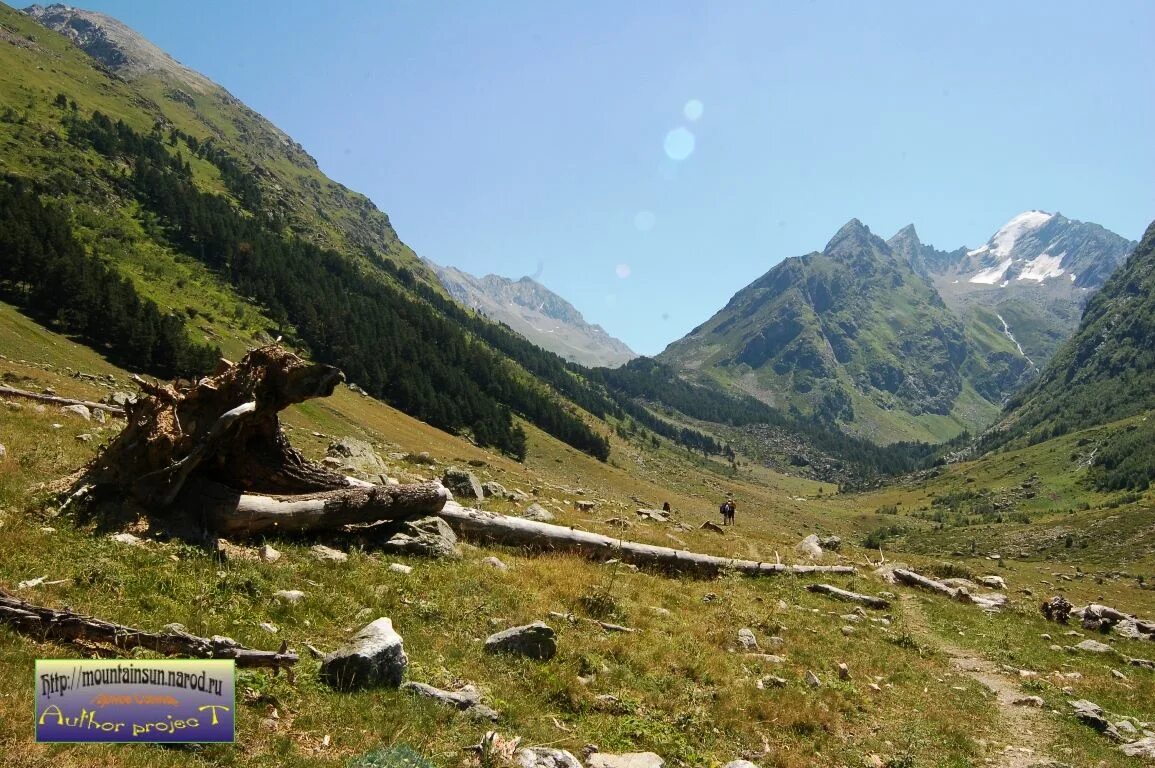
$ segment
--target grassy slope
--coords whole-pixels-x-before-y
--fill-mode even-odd
[[[849,608],[804,592],[804,580],[794,578],[691,580],[624,571],[571,558],[465,546],[461,561],[440,563],[380,556],[369,543],[351,546],[352,556],[343,566],[317,563],[307,556],[308,541],[273,541],[285,556],[276,564],[228,562],[174,541],[127,548],[104,537],[109,530],[142,529],[130,520],[107,526],[40,508],[28,486],[64,474],[96,450],[74,436],[84,431],[106,440],[114,431],[25,404],[17,410],[0,405],[0,430],[9,455],[0,465],[0,505],[5,546],[0,554],[0,586],[42,575],[68,583],[26,592],[29,599],[77,607],[106,618],[154,628],[175,620],[200,633],[224,633],[258,647],[315,645],[327,651],[371,618],[388,614],[407,641],[411,678],[446,686],[459,679],[474,681],[505,716],[500,731],[576,751],[592,740],[604,750],[652,749],[677,764],[718,764],[750,751],[762,766],[857,765],[873,753],[900,765],[971,766],[1006,743],[980,685],[951,671],[934,633],[1001,653],[994,638],[1013,638],[1011,663],[1084,672],[1075,688],[1114,710],[1151,719],[1155,674],[1135,670],[1125,688],[1096,660],[1044,654],[1037,636],[1048,629],[1025,597],[1010,618],[988,619],[980,611],[928,601],[930,633],[907,623],[905,605],[896,605],[891,629],[862,621],[849,639],[838,631]],[[480,460],[479,475],[531,491],[565,523],[608,532],[607,517],[632,515],[636,497],[652,504],[668,499],[692,530],[672,532],[693,549],[764,559],[793,558],[791,544],[812,531],[836,531],[851,541],[892,516],[873,513],[877,506],[899,500],[909,507],[974,475],[984,484],[1013,483],[1019,475],[1003,476],[1010,459],[953,467],[930,485],[905,487],[866,497],[833,497],[818,484],[743,467],[733,478],[726,467],[689,458],[684,451],[614,443],[614,462],[602,465],[530,428],[530,456],[523,466],[470,445],[342,388],[334,397],[295,408],[285,418],[294,442],[315,457],[331,436],[354,435],[374,441],[397,477],[434,477],[445,464]],[[30,740],[31,664],[36,657],[76,657],[85,651],[0,631],[0,657],[15,674],[0,677],[0,751],[30,765],[337,765],[382,743],[409,743],[441,765],[458,765],[461,747],[477,741],[487,726],[394,691],[334,694],[316,683],[316,660],[303,658],[296,684],[255,671],[241,674],[238,744],[190,751],[139,747],[38,746]],[[8,308],[0,308],[0,370],[27,388],[51,386],[63,394],[98,398],[103,388],[67,375],[64,367],[125,377],[90,351],[37,327]],[[560,635],[560,655],[545,665],[483,656],[479,640],[497,628],[547,617],[548,610],[583,612],[581,596],[608,593],[617,607],[612,619],[642,629],[641,635],[616,635],[552,620]],[[1120,578],[1091,586],[1094,575],[1071,583],[1071,599],[1097,597],[1148,615],[1155,614],[1155,594]],[[1067,760],[1129,766],[1080,727],[1054,715]],[[768,665],[731,652],[738,627],[784,637],[785,664]],[[735,490],[740,501],[737,529],[722,536],[698,530],[723,490]],[[1054,565],[1012,561],[1004,573],[1013,585],[1040,586]],[[1060,461],[1027,455],[1062,493],[1072,492]],[[669,526],[636,524],[630,537],[669,545]],[[295,587],[308,593],[301,605],[281,606],[270,593]],[[867,576],[836,581],[874,593],[886,588]],[[755,680],[770,673],[787,679],[785,688],[756,689]],[[403,454],[428,450],[439,466],[409,464]],[[480,562],[494,553],[511,565],[500,574]],[[838,683],[833,667],[842,660],[854,671],[851,680]],[[416,568],[406,577],[384,567],[397,558]],[[812,668],[826,681],[813,691],[801,679]],[[578,498],[599,500],[592,514],[573,510]],[[1061,710],[1061,697],[1054,686],[1038,690]],[[488,508],[511,512],[510,502],[485,502]],[[280,628],[274,637],[257,626],[265,620]],[[576,680],[592,668],[596,678],[587,685]],[[861,562],[862,553],[849,546],[846,559]],[[910,554],[915,562],[931,563],[939,557]],[[276,710],[276,728],[261,724]],[[995,541],[1008,527],[991,525]]]

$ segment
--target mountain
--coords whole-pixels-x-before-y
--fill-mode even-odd
[[[453,298],[497,322],[503,323],[543,348],[553,352],[568,360],[590,367],[616,367],[638,356],[627,345],[610,335],[599,326],[586,323],[581,313],[564,299],[527,276],[515,281],[493,274],[478,278],[455,268],[432,265],[438,276]]]
[[[978,249],[961,248],[948,253],[920,243],[912,225],[900,231],[889,242],[919,272],[932,280],[948,306],[977,334],[1008,337],[1035,368],[1041,368],[1076,328],[1083,308],[1091,294],[1100,288],[1136,245],[1099,225],[1069,219],[1061,215],[1034,210],[1016,215]]]
[[[33,5],[22,11],[30,20],[59,34],[90,57],[88,66],[75,67],[58,42],[32,32],[22,32],[20,23],[5,15],[6,36],[26,42],[25,50],[53,60],[60,92],[70,91],[65,85],[80,88],[87,93],[83,106],[135,124],[142,117],[151,124],[176,128],[227,150],[260,182],[263,210],[284,223],[288,230],[323,247],[340,249],[351,257],[388,260],[408,270],[427,285],[440,287],[435,276],[398,237],[389,220],[369,199],[324,176],[314,159],[296,141],[216,83],[183,65],[123,23],[107,15],[60,4],[45,6]],[[88,75],[94,61],[98,77]]]
[[[1071,432],[1150,412],[1155,406],[1155,223],[1151,224],[1127,260],[1089,301],[1076,333],[1060,348],[1035,383],[1013,397],[998,427],[985,440],[987,448],[1018,440],[1034,443]],[[1095,455],[1099,483],[1112,487],[1146,487],[1155,474],[1155,423],[1146,417],[1109,440]]]
[[[722,310],[657,357],[694,378],[715,380],[739,389],[781,409],[808,415],[881,443],[904,439],[942,440],[990,422],[1002,398],[1029,376],[1029,365],[1006,338],[975,339],[942,300],[929,279],[912,267],[913,228],[908,228],[905,246],[888,244],[855,219],[837,231],[823,251],[787,259],[735,295]]]

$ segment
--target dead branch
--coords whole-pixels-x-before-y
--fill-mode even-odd
[[[37,637],[72,641],[85,640],[105,643],[124,650],[140,647],[163,654],[219,659],[234,659],[239,667],[268,667],[278,671],[296,664],[299,657],[284,646],[277,652],[250,649],[222,636],[200,637],[172,627],[161,633],[153,633],[87,616],[67,610],[60,610],[31,604],[0,589],[0,622],[11,626],[19,632]]]
[[[16,397],[63,406],[74,405],[82,405],[90,409],[100,409],[112,415],[121,416],[125,415],[124,409],[118,406],[82,400],[35,393],[0,385],[0,396]]]
[[[847,591],[831,585],[823,584],[811,584],[806,587],[808,591],[827,595],[844,601],[860,603],[869,607],[879,609],[884,609],[890,606],[889,601],[883,598]]]
[[[625,562],[672,571],[712,576],[728,570],[749,575],[832,573],[852,574],[857,570],[851,566],[787,565],[729,558],[695,553],[658,546],[638,543],[552,524],[538,522],[465,508],[449,500],[438,514],[446,520],[460,537],[528,548],[572,552],[591,558],[618,558]]]

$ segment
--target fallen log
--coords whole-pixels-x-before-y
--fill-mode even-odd
[[[16,397],[63,406],[74,405],[82,405],[90,409],[99,409],[116,416],[125,416],[124,408],[107,404],[30,392],[6,386],[0,386],[0,396]]]
[[[840,600],[859,603],[875,609],[884,609],[890,606],[889,601],[883,598],[847,591],[831,585],[823,584],[811,584],[806,587],[808,591],[821,594],[825,594]]]
[[[572,552],[590,558],[618,558],[627,563],[704,576],[713,576],[725,571],[733,571],[749,575],[829,573],[853,574],[857,570],[852,566],[788,565],[722,557],[633,542],[562,526],[465,508],[453,501],[448,501],[438,514],[463,538],[542,550]]]
[[[578,616],[572,613],[564,613],[550,610],[549,615],[552,617],[561,619],[567,621],[573,625],[580,621],[584,621],[595,624],[607,632],[632,633],[638,632],[639,630],[621,625],[605,622],[592,618]]]
[[[966,588],[956,588],[906,569],[896,568],[893,572],[894,577],[900,582],[937,592],[959,602],[977,605],[985,610],[997,611],[1008,602],[1005,595],[998,593],[992,593],[984,595],[971,594]]]
[[[188,497],[194,501],[214,531],[227,537],[243,538],[274,533],[303,533],[321,530],[330,530],[344,525],[402,519],[425,516],[439,512],[448,498],[446,488],[434,482],[399,486],[360,485],[324,492],[283,496],[267,496],[241,493],[225,486],[202,481],[187,486]]]
[[[290,668],[298,662],[297,654],[288,650],[285,644],[276,652],[250,649],[227,637],[217,636],[206,638],[187,633],[177,625],[171,625],[163,632],[155,633],[110,622],[66,610],[62,610],[31,604],[0,589],[0,623],[9,625],[19,632],[46,639],[83,640],[105,643],[123,650],[143,648],[164,654],[206,658],[235,660],[238,667],[268,667],[277,671]]]

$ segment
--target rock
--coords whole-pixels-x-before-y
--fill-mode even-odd
[[[426,684],[417,682],[406,682],[401,684],[400,688],[420,696],[434,699],[442,703],[460,710],[466,710],[481,703],[481,695],[473,685],[466,685],[454,692],[442,690]]]
[[[64,406],[61,410],[65,412],[71,413],[80,417],[87,421],[91,419],[91,412],[88,407],[81,404],[74,404],[72,405]]]
[[[136,398],[132,393],[121,391],[112,391],[102,401],[107,404],[123,408],[136,402]]]
[[[587,512],[594,510],[597,507],[596,502],[589,500],[575,500],[574,505],[578,511]]]
[[[1127,744],[1123,744],[1120,749],[1124,754],[1130,757],[1138,757],[1151,759],[1155,759],[1155,736],[1147,736],[1147,737]]]
[[[242,546],[236,545],[222,538],[217,538],[215,544],[216,552],[223,560],[237,562],[247,561],[252,562],[258,560],[258,554],[255,550]]]
[[[17,584],[17,589],[20,590],[36,587],[47,581],[47,575],[39,577],[22,581]]]
[[[799,554],[807,557],[813,560],[820,560],[823,555],[823,551],[819,543],[819,537],[815,534],[811,534],[805,538],[795,546],[795,551]]]
[[[455,466],[451,466],[445,470],[441,480],[442,484],[452,492],[456,498],[465,498],[480,499],[484,498],[484,491],[478,479],[473,473]]]
[[[511,628],[491,635],[485,642],[485,650],[491,653],[510,653],[538,660],[548,660],[556,654],[557,648],[555,630],[542,622],[535,622],[531,624]]]
[[[618,528],[625,530],[632,527],[632,523],[624,518],[613,517],[615,518],[606,519],[605,524],[609,526]]]
[[[110,536],[110,539],[116,542],[133,546],[144,546],[144,541],[138,537],[130,533],[125,532],[123,533],[115,534]]]
[[[267,543],[258,549],[258,555],[261,561],[269,563],[277,562],[282,554]]]
[[[347,561],[348,557],[347,553],[323,545],[317,544],[309,549],[315,559],[323,561],[339,562],[343,562]]]
[[[1125,674],[1120,671],[1115,669],[1111,669],[1111,673],[1115,678],[1120,679],[1125,681],[1128,679]]]
[[[844,625],[846,626],[841,627],[841,632],[845,637],[849,637],[855,633],[855,627],[848,625]]]
[[[387,471],[387,466],[369,443],[352,437],[343,437],[329,443],[326,453],[327,457],[334,458],[343,463],[341,466],[354,474],[376,481]]]
[[[257,626],[263,630],[269,633],[274,634],[278,632],[278,628],[274,625],[268,622],[262,622]]]
[[[489,566],[499,571],[508,571],[508,566],[500,559],[494,556],[490,556],[481,560],[482,564]]]
[[[482,484],[482,491],[485,498],[495,497],[502,498],[506,498],[509,494],[503,485],[495,481],[488,481]]]
[[[818,543],[821,549],[829,551],[838,551],[841,546],[841,538],[835,535],[829,535],[824,537],[819,538]]]
[[[821,679],[812,671],[805,672],[804,681],[808,687],[816,688],[821,686]]]
[[[434,558],[453,558],[458,556],[457,545],[457,536],[445,520],[437,516],[429,516],[421,518],[388,522],[372,528],[373,531],[380,531],[382,540],[378,546],[382,552],[395,555],[407,555]]]
[[[1113,739],[1121,740],[1121,737],[1114,725],[1107,720],[1101,707],[1088,700],[1074,700],[1067,702],[1073,707],[1075,718]]]
[[[1005,581],[1002,577],[996,575],[980,576],[978,579],[978,583],[989,588],[1004,590],[1007,588]]]
[[[335,689],[346,691],[361,688],[383,686],[396,687],[401,684],[408,661],[400,635],[395,631],[389,618],[381,617],[360,630],[345,646],[327,655],[321,665],[320,676],[323,681]]]
[[[6,447],[2,444],[0,444],[0,461],[4,460],[7,456],[7,451]]]
[[[106,411],[100,408],[94,408],[92,411],[92,418],[99,424],[105,424],[107,421],[107,415]]]
[[[742,759],[738,759],[728,763],[722,768],[759,768],[757,765],[749,761]]]
[[[756,683],[756,687],[761,690],[771,687],[784,687],[787,685],[787,681],[783,678],[771,675],[759,679]]]
[[[554,515],[539,504],[533,503],[520,515],[525,519],[538,522],[549,522],[554,519]]]
[[[701,530],[706,530],[720,534],[724,534],[725,532],[724,528],[711,521],[704,521],[700,527]]]
[[[388,568],[389,571],[405,575],[411,574],[414,569],[410,566],[399,563],[391,563]]]
[[[670,513],[657,509],[637,508],[636,515],[642,519],[646,519],[658,522],[669,522],[670,518]]]
[[[753,650],[758,648],[758,645],[756,637],[753,631],[748,628],[743,628],[739,630],[737,635],[739,644],[744,648],[748,650]]]
[[[978,590],[978,585],[974,582],[968,579],[959,577],[955,577],[951,578],[941,579],[941,583],[945,584],[950,587],[957,589],[966,589],[968,592]]]
[[[533,747],[521,749],[515,754],[514,760],[518,768],[582,768],[581,764],[574,755],[567,751],[548,747]]]
[[[662,768],[664,760],[656,754],[651,752],[627,753],[617,755],[597,752],[590,755],[587,759],[587,768]]]
[[[770,664],[778,664],[785,663],[786,658],[783,656],[773,654],[757,653],[752,653],[748,654],[745,654],[744,658],[747,658],[761,661]]]
[[[837,668],[838,674],[840,680],[850,680],[850,672],[847,663],[839,663]]]
[[[1023,706],[1039,708],[1045,707],[1045,702],[1040,696],[1025,696],[1013,700],[1012,704],[1019,706]]]
[[[1093,640],[1088,639],[1077,644],[1073,647],[1079,650],[1095,653],[1110,653],[1115,650],[1109,645]]]
[[[305,597],[305,592],[298,590],[278,590],[273,593],[273,597],[288,603],[293,604],[297,603]]]
[[[430,465],[436,464],[436,460],[427,452],[423,452],[417,453],[410,453],[406,455],[405,459],[411,463]]]
[[[1139,640],[1152,639],[1153,635],[1147,634],[1140,630],[1138,621],[1132,618],[1119,620],[1113,627],[1113,631],[1123,638]]]

